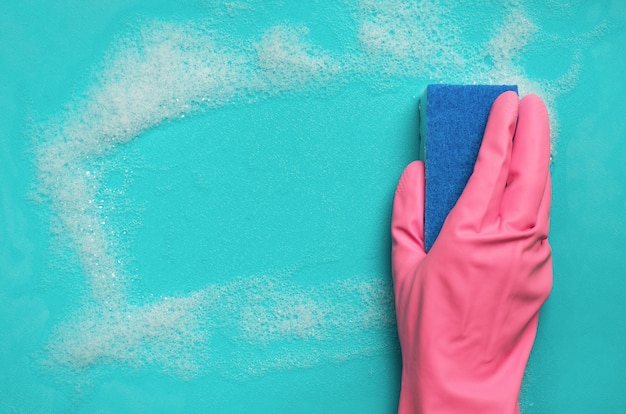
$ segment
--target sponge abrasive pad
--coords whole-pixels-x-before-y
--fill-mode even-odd
[[[428,85],[420,100],[420,157],[425,163],[425,199],[424,226],[425,248],[429,250],[435,241],[448,214],[460,196],[473,170],[484,132],[491,105],[501,93],[511,90],[517,92],[517,86],[503,85],[441,85]]]

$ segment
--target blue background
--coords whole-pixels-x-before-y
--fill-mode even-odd
[[[132,271],[142,276],[143,289],[157,296],[173,291],[186,292],[248,275],[291,273],[300,284],[321,284],[360,275],[389,280],[389,218],[394,187],[402,170],[417,154],[417,96],[430,79],[395,76],[386,89],[384,73],[373,88],[367,78],[354,76],[322,95],[316,91],[279,95],[248,104],[237,102],[154,128],[124,147],[134,172],[127,196],[142,208],[133,212],[141,218],[131,241]],[[210,2],[81,2],[68,0],[59,2],[27,1],[0,6],[0,412],[394,412],[399,390],[399,357],[393,326],[354,334],[378,336],[387,346],[341,360],[330,358],[306,367],[288,367],[242,377],[206,372],[187,380],[153,366],[131,367],[115,362],[81,369],[45,364],[45,345],[51,332],[83,294],[73,253],[59,254],[45,204],[34,202],[33,129],[81,94],[90,82],[89,75],[119,34],[132,29],[144,18],[188,19],[219,8]],[[623,299],[626,288],[626,166],[625,82],[626,8],[618,0],[575,5],[565,19],[542,1],[525,5],[539,27],[561,39],[553,50],[530,48],[521,56],[529,78],[554,78],[576,44],[565,40],[589,32],[579,57],[580,70],[573,90],[556,98],[554,107],[560,128],[553,166],[553,207],[550,239],[554,250],[554,289],[541,314],[539,331],[522,390],[523,413],[626,413],[626,306]],[[348,26],[327,27],[319,14],[345,20],[342,5],[327,6],[319,2],[278,3],[257,8],[244,20],[215,25],[235,37],[250,35],[286,20],[306,23],[316,41],[330,49],[351,30]],[[486,23],[478,7],[467,6],[470,31]],[[111,155],[111,168],[122,168],[121,152]],[[203,269],[215,269],[209,282]],[[207,177],[211,184],[197,191]]]

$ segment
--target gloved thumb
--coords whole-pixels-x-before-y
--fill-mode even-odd
[[[395,193],[392,216],[392,258],[394,282],[397,277],[402,277],[408,270],[413,268],[426,255],[424,247],[424,164],[420,161],[414,161],[406,167],[400,179]]]

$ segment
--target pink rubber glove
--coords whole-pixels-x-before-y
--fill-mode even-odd
[[[428,254],[424,250],[423,236],[424,208],[424,168],[421,162],[412,162],[401,176],[395,195],[392,222],[392,262],[398,329],[402,352],[403,366],[399,412],[432,414],[455,413],[506,414],[519,412],[518,399],[522,378],[536,334],[539,310],[549,295],[552,283],[551,250],[547,240],[551,197],[549,170],[549,124],[546,107],[537,95],[529,95],[520,101],[514,92],[504,92],[493,104],[474,171],[457,203],[448,216],[438,237]]]

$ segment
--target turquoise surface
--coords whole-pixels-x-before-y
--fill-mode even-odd
[[[417,157],[417,100],[426,83],[500,80],[520,84],[520,92],[539,92],[549,101],[554,133],[552,243],[554,254],[554,289],[541,314],[539,332],[521,391],[523,413],[626,413],[626,307],[623,298],[626,287],[626,189],[625,92],[626,7],[620,2],[528,2],[441,4],[397,1],[291,2],[133,1],[83,2],[65,0],[53,2],[25,1],[0,5],[0,413],[279,412],[395,412],[399,389],[400,361],[390,295],[390,214],[393,191],[404,166]],[[200,85],[195,72],[222,58],[214,86]],[[119,271],[119,283],[96,278],[101,268]],[[81,203],[91,199],[103,209],[83,209]],[[99,220],[88,233],[82,226],[94,217]],[[183,66],[167,66],[173,57],[185,60]],[[150,48],[172,42],[173,49]],[[215,55],[202,53],[216,43]]]

